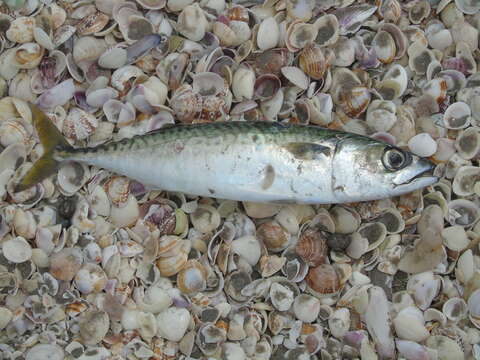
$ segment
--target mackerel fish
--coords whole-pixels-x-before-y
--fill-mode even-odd
[[[284,203],[312,203],[323,204],[367,201],[398,196],[435,183],[439,179],[431,174],[435,165],[426,159],[394,146],[363,136],[313,126],[275,123],[271,122],[225,122],[185,125],[174,125],[147,134],[88,148],[73,148],[44,113],[32,104],[34,123],[45,153],[32,167],[18,185],[18,190],[26,189],[56,172],[63,161],[75,161],[103,168],[138,181],[150,188],[184,193],[192,195],[242,201]]]

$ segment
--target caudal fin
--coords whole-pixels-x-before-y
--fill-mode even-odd
[[[59,149],[64,150],[72,149],[70,145],[66,140],[58,129],[44,113],[36,106],[32,104],[30,106],[32,113],[32,119],[44,151],[43,156],[38,159],[16,187],[16,191],[22,191],[40,182],[54,173],[58,169],[59,163],[53,156],[55,151]]]

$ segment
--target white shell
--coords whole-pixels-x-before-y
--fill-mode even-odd
[[[449,106],[446,110],[444,114],[443,121],[446,127],[450,129],[462,129],[466,127],[470,124],[470,120],[471,112],[470,108],[467,103],[461,102],[455,102]]]
[[[276,282],[271,285],[270,290],[270,297],[273,305],[277,310],[281,311],[285,311],[290,308],[294,301],[294,296],[293,292],[289,288],[282,285]]]
[[[21,263],[26,261],[30,259],[32,255],[32,249],[29,243],[22,237],[16,237],[2,243],[2,252],[6,259],[14,263]]]
[[[26,353],[25,360],[41,360],[45,359],[54,360],[64,360],[64,352],[61,347],[57,345],[47,344],[38,344],[34,346]]]
[[[300,68],[292,66],[286,66],[281,69],[282,74],[293,84],[303,90],[307,90],[309,85],[309,79],[308,77]]]
[[[317,318],[320,311],[320,302],[317,298],[307,294],[300,294],[295,298],[293,306],[293,310],[295,315],[297,319],[302,321],[308,323],[314,322]]]
[[[437,144],[428,133],[421,133],[416,135],[409,140],[408,145],[409,149],[415,154],[421,157],[428,157],[434,154],[437,150]]]
[[[397,335],[401,338],[405,340],[416,341],[421,342],[428,338],[430,334],[424,325],[423,314],[416,308],[412,306],[402,309],[398,314],[393,320],[393,322]]]
[[[191,316],[188,310],[184,308],[171,307],[157,314],[157,332],[158,336],[162,337],[168,340],[177,342],[181,340],[185,333],[189,325]],[[171,325],[175,324],[175,326]]]
[[[458,297],[453,297],[455,298],[451,298],[445,302],[442,309],[447,319],[453,322],[456,322],[464,318],[467,313],[467,304],[463,299]]]
[[[329,328],[332,335],[339,339],[343,339],[344,335],[346,334],[350,327],[350,312],[348,308],[341,308],[334,311],[331,315],[328,320]]]
[[[276,20],[272,17],[267,17],[269,18],[264,19],[260,25],[258,29],[257,38],[257,44],[260,50],[267,50],[275,47],[279,40],[279,28]]]
[[[241,237],[232,241],[231,245],[231,249],[234,253],[239,255],[243,257],[251,266],[255,266],[258,262],[260,258],[261,254],[261,249],[259,241],[255,237],[250,235],[245,236]]]
[[[442,230],[442,238],[444,239],[444,243],[446,247],[454,251],[461,251],[465,249],[469,245],[470,241],[466,233],[464,228],[460,226],[452,226],[446,228]]]

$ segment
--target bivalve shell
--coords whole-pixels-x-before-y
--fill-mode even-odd
[[[64,352],[60,346],[51,344],[37,344],[28,350],[25,356],[25,360],[38,360],[42,359],[57,360],[63,360],[65,356]]]

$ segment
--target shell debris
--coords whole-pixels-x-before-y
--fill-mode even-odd
[[[392,358],[419,359],[480,359],[480,89],[479,58],[480,2],[471,0],[376,0],[196,1],[190,0],[80,1],[0,0],[0,352],[5,359],[256,359],[361,359]],[[145,133],[176,122],[193,123],[234,120],[313,124],[372,136],[431,159],[437,164],[435,172],[442,179],[435,186],[401,197],[358,204],[324,206],[241,203],[149,190],[141,184],[101,169],[73,163],[62,164],[56,175],[25,191],[15,192],[16,183],[42,154],[28,102],[37,103],[74,147],[92,146]],[[270,164],[263,169],[263,188],[270,188],[277,174]]]

